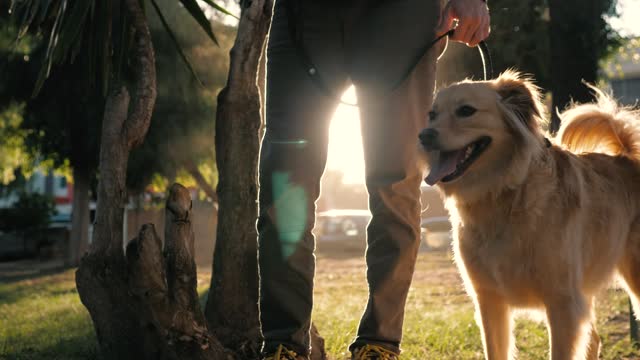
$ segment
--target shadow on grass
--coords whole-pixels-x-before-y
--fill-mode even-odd
[[[0,304],[12,304],[24,298],[36,295],[39,296],[61,296],[67,294],[77,293],[75,286],[75,282],[72,270],[66,270],[60,269],[60,270],[22,277],[21,279],[15,279],[4,281],[4,279],[0,280]]]
[[[89,315],[81,304],[79,298],[68,289],[71,285],[65,279],[62,284],[54,284],[56,281],[48,281],[56,287],[51,290],[34,287],[29,291],[23,290],[19,292],[22,297],[16,297],[14,303],[7,303],[0,299],[0,308],[6,309],[6,314],[0,314],[0,359],[95,359],[97,343]]]
[[[91,327],[91,332],[87,334],[80,334],[58,339],[54,342],[44,345],[40,343],[17,347],[13,344],[10,346],[0,343],[0,359],[23,359],[38,360],[63,359],[68,360],[93,359],[97,359],[97,344]],[[6,339],[7,342],[13,339]],[[14,339],[15,342],[21,339]]]
[[[41,277],[59,274],[72,268],[64,266],[64,265],[62,260],[55,260],[41,261],[37,259],[28,259],[24,260],[18,260],[14,261],[0,262],[0,284],[3,284],[35,279]]]

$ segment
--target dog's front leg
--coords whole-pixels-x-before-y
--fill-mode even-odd
[[[514,352],[512,334],[512,322],[511,313],[508,306],[503,297],[492,292],[478,292],[476,299],[476,313],[478,325],[482,331],[485,356],[487,360],[509,360],[514,356]]]
[[[547,316],[550,334],[551,356],[551,360],[563,360],[584,359],[587,351],[590,329],[588,303],[579,295],[561,298],[547,305]]]

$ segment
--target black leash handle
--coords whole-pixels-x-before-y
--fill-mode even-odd
[[[413,70],[419,63],[429,50],[445,37],[450,37],[455,33],[455,28],[454,28],[437,37],[432,41],[426,44],[421,50],[406,74],[394,85],[394,89],[400,85],[411,73]],[[486,81],[494,77],[493,70],[493,65],[489,49],[485,41],[483,40],[475,47],[478,49],[481,59],[483,67],[483,79]]]
[[[483,40],[477,45],[481,58],[483,65],[483,72],[484,80],[487,81],[494,78],[494,73],[493,64],[490,52],[486,42]]]

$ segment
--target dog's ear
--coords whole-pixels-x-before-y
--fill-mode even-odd
[[[534,85],[530,79],[512,70],[507,70],[498,77],[494,82],[494,90],[498,93],[500,103],[518,118],[530,131],[535,132],[539,129],[539,123],[544,117],[544,112],[538,87]]]

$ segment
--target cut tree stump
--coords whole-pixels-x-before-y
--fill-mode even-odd
[[[173,184],[166,205],[165,233],[164,246],[152,223],[143,225],[137,237],[128,243],[125,257],[111,257],[103,258],[89,255],[83,259],[83,266],[78,270],[77,279],[83,302],[91,312],[99,339],[102,355],[111,358],[138,359],[236,359],[235,354],[226,350],[208,331],[205,318],[200,306],[197,290],[197,275],[194,257],[194,235],[190,219],[191,213],[191,200],[188,190],[181,185]]]
[[[211,291],[207,308],[207,321],[200,308],[196,288],[193,236],[190,220],[191,204],[188,191],[180,185],[172,185],[167,203],[167,214],[164,246],[151,223],[143,226],[138,236],[123,249],[123,231],[124,209],[127,203],[126,172],[130,150],[142,143],[149,127],[156,96],[155,56],[144,11],[139,0],[124,0],[124,10],[132,27],[132,56],[127,81],[114,79],[110,83],[102,121],[97,209],[92,244],[76,273],[76,283],[80,299],[91,315],[98,343],[98,357],[104,359],[143,359],[250,360],[256,358],[260,340],[257,306],[257,292],[256,236],[255,232],[257,181],[256,171],[260,121],[260,105],[255,78],[258,61],[269,24],[273,0],[242,1],[247,4],[241,16],[237,44],[232,51],[233,65],[228,78],[231,85],[220,95],[228,104],[219,104],[216,140],[228,137],[228,141],[216,142],[220,175],[220,225],[218,235]],[[324,358],[322,342],[314,335],[314,359]],[[249,40],[259,41],[258,47],[252,47]],[[238,193],[243,203],[237,207]],[[234,234],[240,234],[243,241],[238,241]]]

